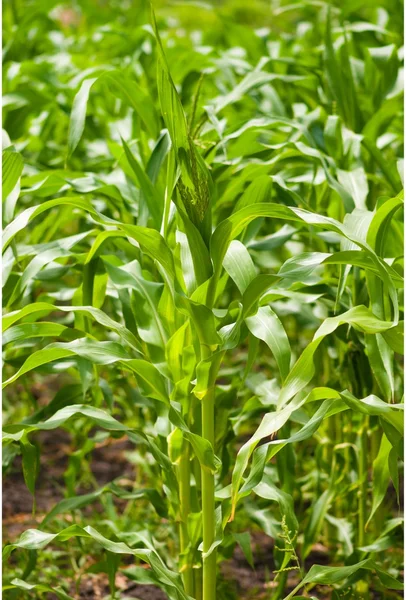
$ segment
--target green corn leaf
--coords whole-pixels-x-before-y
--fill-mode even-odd
[[[287,376],[290,369],[291,351],[289,341],[283,325],[273,310],[268,306],[259,308],[256,314],[245,319],[245,322],[252,334],[265,342],[275,357],[283,381]]]
[[[388,293],[392,301],[394,312],[394,320],[398,321],[398,302],[393,283],[388,273],[387,267],[376,255],[363,240],[353,235],[351,231],[338,221],[300,209],[268,203],[249,206],[235,213],[230,217],[219,224],[213,234],[211,244],[211,252],[214,268],[214,275],[210,282],[209,295],[210,302],[214,299],[218,280],[220,276],[223,260],[230,242],[254,219],[261,216],[295,221],[322,228],[328,231],[335,232],[354,243],[366,252],[375,265],[388,289]]]
[[[232,535],[235,540],[238,544],[242,550],[247,561],[253,570],[254,568],[254,562],[252,550],[251,545],[251,536],[249,532],[245,532],[241,533],[233,533]]]
[[[116,332],[130,347],[142,353],[142,349],[138,341],[132,333],[122,325],[116,322],[99,309],[88,306],[80,307],[82,306],[57,306],[44,302],[38,302],[26,306],[20,310],[12,312],[3,318],[3,332],[5,332],[13,325],[22,319],[35,317],[40,318],[53,312],[58,311],[65,312],[82,313],[91,318],[101,325]],[[42,324],[40,322],[35,325],[41,328]],[[52,324],[54,328],[58,324]]]
[[[249,285],[257,275],[257,271],[253,262],[247,250],[243,244],[237,240],[233,240],[229,246],[223,261],[224,268],[236,284],[241,294],[243,295]]]
[[[365,306],[357,306],[343,314],[326,319],[315,333],[313,341],[309,344],[291,370],[285,381],[279,400],[281,406],[288,402],[291,398],[305,387],[311,380],[315,372],[314,357],[316,351],[325,336],[329,335],[335,331],[340,325],[345,324],[350,325],[356,329],[370,334],[374,334],[389,330],[393,327],[393,323],[379,320]]]
[[[33,496],[35,493],[35,484],[39,471],[39,450],[37,446],[29,441],[26,436],[22,436],[20,442],[24,480],[27,487]]]
[[[107,365],[119,362],[125,368],[131,371],[136,375],[137,379],[145,394],[167,404],[168,400],[167,389],[163,378],[156,367],[152,364],[142,359],[132,359],[123,349],[121,345],[114,342],[103,342],[86,339],[80,339],[67,343],[52,343],[45,348],[34,353],[27,359],[17,373],[3,383],[3,387],[8,386],[26,373],[32,370],[55,361],[74,356],[78,356],[86,359],[97,365]]]
[[[105,267],[113,284],[120,289],[133,289],[136,293],[136,301],[138,310],[135,314],[135,320],[137,324],[140,337],[143,341],[163,347],[167,341],[167,335],[161,318],[158,312],[158,307],[164,285],[149,281],[143,278],[140,266],[137,262],[127,264],[125,269],[114,266],[105,261]]]
[[[138,223],[145,226],[148,219],[149,214],[152,216],[156,229],[160,230],[163,212],[163,199],[158,195],[154,186],[148,175],[144,171],[135,158],[126,142],[122,138],[121,140],[125,154],[129,164],[138,182],[142,192],[139,209],[139,216]]]
[[[193,264],[193,268],[194,278],[197,285],[203,284],[206,280],[210,278],[212,274],[212,266],[208,250],[203,238],[198,228],[193,223],[184,210],[178,205],[177,210],[182,220],[186,235],[188,247]],[[186,269],[184,262],[182,264],[184,273]],[[193,285],[193,292],[195,288],[195,285]]]
[[[45,584],[32,584],[17,578],[16,578],[6,585],[2,587],[5,592],[7,590],[18,589],[24,592],[31,592],[35,594],[38,592],[42,592],[54,594],[60,600],[73,600],[73,597],[65,593],[59,586],[55,587],[50,586]]]
[[[69,159],[77,147],[82,137],[84,131],[87,108],[90,93],[94,85],[100,82],[107,81],[122,98],[131,105],[134,110],[139,114],[153,138],[157,137],[158,131],[157,125],[158,118],[150,99],[141,86],[138,85],[134,80],[130,80],[122,71],[116,70],[109,70],[94,78],[84,79],[75,97],[73,102],[69,125],[68,142],[68,154],[67,158]]]
[[[162,582],[171,587],[175,588],[176,591],[183,600],[189,600],[183,589],[179,576],[172,571],[168,569],[156,552],[149,549],[138,549],[134,550],[122,542],[114,542],[104,537],[96,530],[89,526],[82,528],[76,525],[74,525],[54,534],[33,529],[25,531],[20,537],[18,541],[5,547],[3,555],[6,559],[15,548],[34,549],[39,550],[45,548],[49,543],[65,542],[74,537],[91,539],[113,554],[126,554],[134,556],[149,564],[152,569]]]
[[[171,76],[158,30],[154,12],[151,8],[151,20],[157,44],[158,56],[158,69],[157,74],[158,90],[162,114],[172,142],[181,174],[178,184],[178,190],[188,216],[200,232],[207,243],[208,234],[210,225],[210,207],[209,176],[207,168],[197,152],[194,143],[189,134],[185,114],[178,94]]]
[[[63,197],[45,202],[41,205],[29,208],[24,211],[6,227],[3,233],[3,241],[5,250],[16,234],[27,226],[31,221],[44,212],[60,205],[65,205],[80,209],[89,214],[99,223],[111,226],[111,225],[119,227],[128,237],[137,241],[142,249],[160,264],[170,279],[174,278],[175,274],[172,254],[164,239],[157,231],[134,225],[128,225],[106,217],[95,210],[89,202],[78,197]]]
[[[89,96],[91,88],[97,80],[97,77],[84,80],[73,102],[68,136],[68,159],[77,147],[82,136],[84,130],[87,106]]]
[[[70,419],[74,417],[84,417],[90,420],[100,427],[106,430],[120,432],[128,435],[129,439],[135,443],[146,443],[149,449],[157,462],[165,471],[170,478],[172,471],[172,466],[167,456],[162,452],[151,438],[142,432],[128,428],[113,417],[107,412],[97,408],[80,404],[71,404],[58,410],[50,417],[44,421],[40,421],[36,423],[25,423],[4,427],[3,442],[8,444],[14,442],[18,442],[33,431],[51,431],[64,425]]]
[[[294,509],[294,505],[292,496],[280,489],[267,478],[264,478],[261,483],[256,486],[253,490],[256,495],[263,498],[277,502],[279,505],[280,511],[282,516],[285,516],[287,525],[293,534],[299,530],[299,526]]]
[[[209,358],[201,360],[196,367],[196,384],[193,389],[194,395],[201,400],[203,400],[209,390],[214,388],[215,386],[217,375],[224,355],[224,351],[220,351],[212,354]]]
[[[338,52],[333,45],[332,33],[331,12],[329,8],[327,20],[325,42],[324,65],[328,83],[333,97],[337,103],[337,107],[344,121],[352,130],[357,132],[361,130],[362,126],[362,118],[359,106],[357,101],[357,97],[348,49],[346,37]]]
[[[8,223],[12,220],[16,203],[18,199],[19,191],[18,183],[20,179],[23,170],[24,164],[22,156],[14,150],[8,149],[3,151],[2,156],[2,197],[4,205],[3,210],[4,211],[3,218],[4,222]]]
[[[113,482],[91,493],[80,495],[70,498],[65,498],[56,504],[46,516],[42,522],[42,526],[44,527],[57,516],[62,515],[81,508],[94,502],[104,494],[111,493],[119,498],[130,500],[135,500],[143,498],[147,498],[154,507],[158,514],[163,517],[167,516],[166,508],[157,490],[146,488],[131,490],[129,491]]]
[[[338,567],[328,567],[317,565],[313,565],[301,583],[300,587],[309,583],[315,583],[323,585],[330,585],[337,583],[346,579],[361,569],[376,570],[378,576],[382,582],[386,584],[389,589],[403,589],[403,585],[394,578],[377,567],[371,559],[367,559],[365,560],[350,566]],[[291,593],[287,598],[293,597]]]
[[[373,498],[371,512],[365,526],[367,528],[371,520],[384,499],[388,488],[390,478],[389,461],[389,456],[392,446],[389,442],[385,434],[383,433],[378,454],[373,464]]]
[[[4,385],[3,470],[6,488],[21,479],[35,512],[38,501],[37,529],[15,535],[15,527],[23,531],[24,496],[6,505],[5,550],[4,593],[12,598],[68,597],[100,585],[109,597],[132,595],[143,583],[172,600],[210,599],[232,593],[232,554],[259,568],[251,580],[274,589],[273,596],[290,600],[329,589],[333,598],[400,593],[402,522],[400,517],[404,423],[403,395],[404,304],[402,16],[399,3],[377,8],[351,3],[298,2],[272,8],[272,28],[263,2],[171,3],[171,9],[149,3],[83,3],[61,6],[13,1],[4,5],[3,98],[3,299]],[[254,552],[257,525],[268,536],[276,567],[264,569]],[[58,499],[48,507],[48,483],[56,484]],[[314,564],[319,543],[326,547],[322,564]]]
[[[71,328],[65,326],[57,323],[47,322],[41,322],[37,323],[31,323],[16,325],[8,329],[6,333],[2,337],[3,344],[8,344],[34,338],[51,337],[59,337],[65,333],[67,334],[71,331]]]
[[[303,553],[303,558],[307,557],[311,550],[312,545],[315,543],[323,525],[327,512],[333,500],[334,494],[333,489],[326,489],[314,502],[310,510],[310,514],[309,521],[306,528],[304,536]]]
[[[169,413],[169,418],[172,423],[182,431],[184,436],[190,443],[202,467],[209,470],[214,473],[218,470],[221,465],[221,462],[219,458],[215,456],[212,445],[204,438],[190,431],[181,415],[174,406],[171,406]]]
[[[376,212],[368,229],[367,238],[366,237],[368,243],[376,252],[380,256],[384,255],[385,244],[390,226],[392,220],[394,216],[403,205],[403,191],[395,197],[385,202]]]

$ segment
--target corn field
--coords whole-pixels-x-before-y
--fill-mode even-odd
[[[129,1],[80,0],[60,5],[56,0],[5,0],[3,6],[3,460],[3,593],[5,599],[180,600],[401,599],[403,586],[403,99],[403,5],[397,0],[309,0]]]

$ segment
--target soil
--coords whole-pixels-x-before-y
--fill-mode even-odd
[[[59,430],[56,446],[54,432],[41,432],[38,440],[41,446],[41,466],[36,488],[36,512],[32,515],[33,499],[23,480],[20,456],[15,458],[12,467],[3,479],[3,543],[14,541],[25,529],[38,527],[47,512],[59,501],[63,498],[64,480],[63,476],[67,466],[71,447],[69,434]],[[252,537],[252,546],[254,561],[254,570],[248,564],[241,549],[237,546],[231,559],[224,562],[221,567],[221,586],[224,591],[235,593],[234,597],[240,600],[267,600],[275,584],[272,580],[274,567],[273,556],[273,540],[262,532],[253,532]],[[121,475],[130,478],[134,478],[134,467],[127,461],[125,452],[134,447],[124,438],[116,440],[111,438],[105,443],[100,444],[93,450],[90,468],[94,478],[100,487]],[[77,591],[73,582],[70,593],[76,600],[101,600],[110,593],[106,574],[84,574]],[[154,586],[137,584],[125,576],[125,568],[116,576],[116,585],[124,598],[137,598],[141,600],[167,600],[166,594]],[[306,563],[307,569],[313,564],[328,564],[328,549],[316,544]],[[312,594],[320,600],[331,598],[327,587],[320,586],[312,589]],[[287,588],[292,589],[299,583],[293,570],[289,575]],[[47,600],[56,600],[56,596],[48,594]],[[83,510],[94,511],[94,507]],[[226,593],[227,598],[233,597]]]
[[[140,585],[136,584],[119,573],[116,578],[116,585],[118,590],[120,590],[125,598],[132,598],[140,600],[167,600],[166,594],[156,587],[148,585]],[[71,595],[79,600],[101,600],[110,593],[107,577],[104,575],[96,575],[88,578],[82,581],[79,590],[79,595],[75,595],[74,590],[71,591]],[[58,600],[50,594],[48,600]]]
[[[63,493],[65,485],[63,476],[68,466],[68,457],[71,452],[70,437],[66,431],[58,430],[58,442],[56,446],[54,432],[41,432],[37,439],[41,448],[39,477],[36,483],[35,501],[36,505],[35,515],[32,514],[33,508],[33,498],[25,484],[22,474],[21,457],[17,456],[14,460],[12,468],[3,478],[2,490],[3,494],[3,542],[13,541],[26,529],[37,526],[56,503],[63,499]],[[99,444],[93,451],[90,466],[91,472],[98,486],[103,486],[119,476],[134,478],[134,471],[132,465],[125,459],[125,451],[133,448],[132,444],[124,439],[109,439],[107,443]],[[79,493],[85,493],[90,490],[79,490]]]

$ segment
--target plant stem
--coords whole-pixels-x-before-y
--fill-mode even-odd
[[[215,484],[214,473],[202,467],[201,472],[203,532],[203,591],[202,600],[215,600],[216,596],[216,550],[212,551],[209,556],[205,556],[214,542],[215,538]],[[215,444],[214,408],[215,392],[215,380],[216,376],[213,372],[208,388],[207,392],[201,401],[202,429],[202,437],[208,441],[214,450]],[[211,354],[209,347],[202,343],[201,348],[201,358],[204,360],[209,358]]]
[[[385,160],[381,153],[375,144],[371,139],[364,137],[362,143],[368,151],[374,160],[378,165],[381,169],[383,174],[390,185],[394,193],[397,195],[402,188],[401,180],[395,168],[393,168],[392,163]]]
[[[180,504],[180,516],[181,520],[180,527],[180,548],[182,556],[186,552],[189,544],[188,521],[190,510],[190,444],[184,439],[183,448],[183,452],[179,462],[178,469],[179,494]],[[187,561],[183,569],[182,575],[185,591],[188,595],[192,596],[194,591],[192,566]]]
[[[215,539],[215,485],[214,474],[206,469],[202,469],[202,502],[203,524],[203,553],[208,552]],[[215,430],[214,432],[214,387],[210,387],[207,393],[202,400],[202,436],[211,443],[214,449]],[[214,549],[209,556],[203,558],[203,600],[215,600],[216,594],[216,552]]]
[[[82,304],[85,306],[93,306],[94,287],[94,283],[99,260],[97,256],[89,262],[84,265],[83,271],[82,294]],[[85,329],[87,332],[91,332],[91,321],[89,317],[83,317],[84,321]]]
[[[195,588],[195,597],[194,595],[195,600],[202,600],[202,568],[200,568],[195,570],[194,576]]]
[[[284,600],[289,600],[295,596],[298,591],[302,588],[304,584],[301,582],[286,596],[285,596]]]
[[[175,184],[175,175],[176,171],[175,162],[175,156],[173,151],[171,150],[168,155],[166,184],[164,202],[164,213],[163,217],[161,230],[161,234],[165,239],[167,238],[169,221],[171,201],[173,189]]]
[[[375,425],[371,432],[370,438],[371,442],[370,455],[370,465],[374,462],[378,455],[381,441],[382,437],[382,430]],[[380,535],[384,526],[385,516],[385,507],[383,502],[378,508],[375,513],[372,522],[375,536],[377,539]]]
[[[368,482],[367,475],[368,465],[367,461],[368,457],[368,450],[367,446],[368,442],[367,435],[368,419],[367,417],[361,427],[359,453],[359,480],[360,484],[359,488],[358,509],[358,545],[363,547],[365,540],[365,526],[367,515],[367,504]]]
[[[278,584],[276,589],[272,595],[270,600],[280,600],[282,597],[284,593],[287,584],[288,576],[288,572],[289,571],[281,572],[278,580]]]

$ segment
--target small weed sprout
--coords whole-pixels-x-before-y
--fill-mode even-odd
[[[283,565],[289,562],[293,561],[297,564],[291,564],[288,566],[283,566],[280,569],[272,571],[275,575],[275,581],[277,581],[280,574],[282,573],[296,570],[300,572],[301,570],[300,561],[295,549],[295,544],[298,535],[298,531],[294,531],[293,535],[286,522],[286,516],[283,515],[281,523],[281,533],[277,536],[284,541],[285,545],[283,548],[275,545],[276,549],[290,556],[283,561]]]

